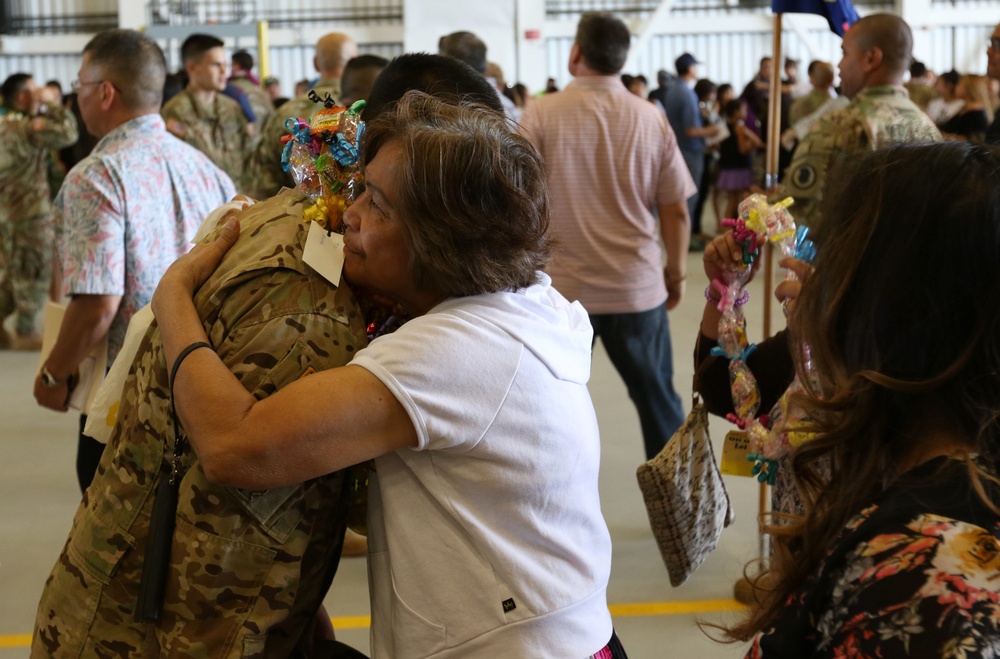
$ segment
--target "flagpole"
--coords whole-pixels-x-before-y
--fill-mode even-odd
[[[781,121],[781,76],[782,48],[781,38],[782,28],[782,13],[776,13],[773,17],[772,69],[769,84],[768,133],[766,152],[765,187],[769,193],[777,188],[778,180]],[[763,334],[765,339],[771,336],[771,296],[773,273],[770,242],[764,254],[763,281],[765,293],[764,302]]]
[[[778,182],[781,127],[781,75],[783,58],[782,51],[782,13],[774,13],[773,20],[772,66],[769,84],[768,137],[766,148],[765,186],[769,193],[777,188]],[[772,334],[771,321],[774,268],[774,257],[771,242],[766,242],[763,251],[762,283],[763,295],[763,338],[769,338]],[[770,508],[769,486],[762,483],[759,489],[759,516],[766,515]],[[759,532],[759,554],[761,559],[766,561],[770,553],[768,535]]]

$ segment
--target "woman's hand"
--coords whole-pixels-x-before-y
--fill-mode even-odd
[[[775,296],[786,310],[786,313],[790,311],[801,291],[802,284],[810,277],[813,271],[812,266],[804,261],[790,257],[785,257],[779,261],[779,265],[795,273],[798,279],[794,280],[786,280],[781,282],[775,289]]]
[[[723,273],[739,270],[744,267],[742,247],[734,240],[732,232],[728,231],[724,234],[715,238],[707,245],[703,255],[703,264],[705,272],[710,282],[714,280],[723,280]],[[707,300],[703,314],[701,325],[701,332],[710,339],[716,340],[721,313],[717,307],[718,299],[718,292],[713,289],[710,283],[708,293],[713,299]]]
[[[238,220],[230,219],[223,227],[214,241],[196,246],[189,252],[178,259],[168,268],[157,287],[152,300],[153,314],[159,318],[165,297],[182,296],[190,299],[194,293],[211,275],[215,271],[225,254],[235,243],[239,235],[240,227]]]
[[[734,240],[731,230],[715,238],[707,245],[703,255],[703,266],[709,281],[722,278],[723,273],[741,269],[743,265],[743,256],[742,247]]]

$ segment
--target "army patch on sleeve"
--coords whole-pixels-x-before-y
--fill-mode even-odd
[[[792,175],[792,184],[796,187],[803,190],[807,190],[815,185],[818,177],[815,169],[812,165],[804,164],[795,169]]]

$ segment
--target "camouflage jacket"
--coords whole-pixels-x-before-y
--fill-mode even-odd
[[[937,92],[929,85],[919,82],[913,82],[912,81],[904,84],[910,98],[921,110],[926,112],[930,101],[938,97]]]
[[[824,115],[814,129],[798,145],[785,175],[781,196],[791,195],[796,200],[792,210],[797,223],[812,227],[819,225],[820,204],[827,174],[838,158],[847,153],[863,150],[873,150],[896,142],[924,142],[941,140],[940,133],[930,118],[911,102],[904,88],[895,86],[879,86],[864,89],[844,108]]]
[[[133,622],[152,505],[158,481],[167,476],[175,442],[170,412],[168,374],[159,333],[154,322],[144,337],[125,384],[118,418],[94,480],[76,514],[69,539],[45,586],[38,610],[32,657],[295,657],[336,570],[353,479],[338,472],[297,485],[259,493],[211,485],[190,447],[186,449],[163,612],[157,624]],[[218,355],[247,389],[259,400],[310,372],[345,365],[367,342],[356,300],[347,286],[333,287],[301,261],[307,226],[302,221],[305,196],[292,189],[242,212],[242,236],[194,298],[208,336]]]
[[[290,174],[282,170],[281,163],[282,148],[281,137],[289,133],[285,128],[286,120],[293,117],[308,119],[323,106],[315,103],[305,95],[288,101],[276,109],[261,131],[250,162],[247,187],[249,195],[260,200],[274,195],[283,187],[291,187],[295,185]],[[337,101],[341,93],[340,79],[322,79],[312,89],[323,99],[328,94]]]
[[[199,101],[192,89],[189,87],[171,99],[163,106],[161,113],[170,131],[186,142],[208,156],[211,161],[228,174],[235,184],[239,193],[245,191],[246,159],[250,151],[250,138],[247,128],[247,122],[238,103],[220,93],[215,95],[212,107],[208,107]]]
[[[78,128],[76,120],[72,113],[57,105],[50,108],[46,115],[33,117],[5,108],[0,108],[0,222],[11,220],[27,220],[47,217],[50,209],[50,190],[48,182],[48,165],[51,151],[67,147],[75,143],[78,138]]]
[[[824,90],[812,89],[806,94],[794,100],[790,107],[789,114],[789,123],[793,125],[819,109],[823,105],[832,98],[831,94]]]
[[[233,85],[245,92],[256,118],[254,122],[257,136],[259,136],[261,130],[266,123],[268,119],[274,111],[274,106],[270,96],[258,85],[244,75],[235,76],[230,79]]]

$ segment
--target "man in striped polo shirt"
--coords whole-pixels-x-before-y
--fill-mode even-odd
[[[569,300],[579,300],[589,312],[595,335],[600,337],[639,412],[647,457],[654,457],[685,419],[682,404],[672,384],[672,361],[667,310],[675,308],[683,296],[690,223],[686,199],[697,192],[678,147],[676,138],[663,113],[652,104],[629,93],[618,77],[627,57],[631,35],[623,22],[608,13],[588,12],[581,17],[568,68],[575,78],[561,93],[543,96],[527,107],[521,128],[545,159],[550,193],[551,230],[559,249],[547,270],[556,288]],[[660,246],[661,237],[667,255],[665,267]]]

